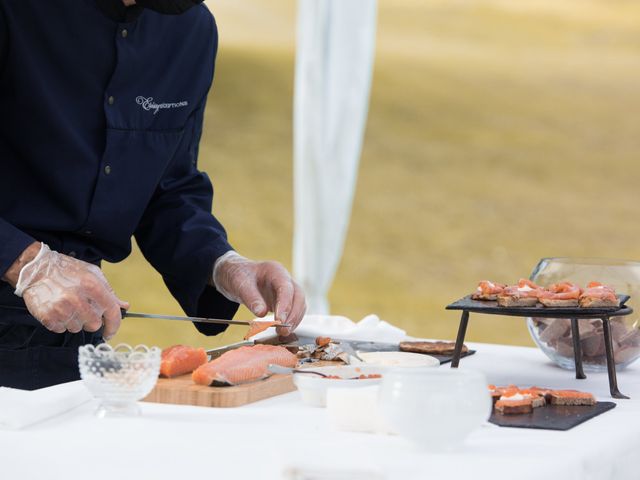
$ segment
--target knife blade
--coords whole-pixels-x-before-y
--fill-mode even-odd
[[[228,345],[220,347],[207,350],[206,352],[209,356],[210,360],[213,360],[219,357],[223,354],[229,351],[245,346],[252,346],[256,343],[252,340],[247,341],[243,341]]]
[[[198,317],[178,316],[153,314],[143,313],[129,312],[123,309],[121,309],[122,318],[142,318],[179,321],[202,323],[215,324],[240,325],[247,326],[251,325],[251,321],[246,321],[230,320]],[[7,305],[0,305],[0,308],[14,310],[27,311],[27,307]]]
[[[201,323],[214,324],[242,325],[247,326],[251,325],[251,321],[245,321],[231,320],[208,318],[198,317],[180,316],[164,315],[143,313],[129,312],[122,309],[122,318],[141,318],[165,320],[180,321]]]

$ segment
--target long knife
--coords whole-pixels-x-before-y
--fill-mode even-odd
[[[122,318],[142,318],[179,321],[213,324],[240,325],[247,326],[251,325],[251,322],[247,321],[230,320],[198,317],[176,316],[143,313],[129,312],[123,309],[121,309]],[[27,311],[27,307],[18,306],[0,305],[0,308],[23,311]]]
[[[212,324],[243,325],[248,327],[252,323],[248,321],[230,320],[198,317],[178,316],[153,314],[130,312],[122,310],[122,318],[141,318],[165,320],[181,321],[190,322]]]

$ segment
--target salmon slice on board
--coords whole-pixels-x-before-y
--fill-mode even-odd
[[[278,326],[282,323],[275,321],[250,321],[250,325],[248,331],[244,337],[244,340],[247,340],[261,332],[273,326]]]
[[[235,385],[247,383],[265,378],[271,374],[267,368],[270,363],[286,367],[295,367],[297,363],[297,357],[282,346],[264,345],[256,345],[254,346],[246,346],[226,352],[218,358],[197,368],[192,375],[192,379],[196,384],[205,385],[211,385],[215,382]]]
[[[176,345],[167,348],[162,351],[160,372],[161,376],[168,377],[173,377],[193,372],[197,368],[207,362],[208,358],[206,351],[202,348],[197,348],[181,345]]]

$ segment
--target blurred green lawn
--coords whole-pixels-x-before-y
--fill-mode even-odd
[[[380,0],[378,45],[370,113],[353,216],[345,252],[330,298],[333,312],[358,319],[372,312],[418,336],[454,338],[459,316],[444,310],[444,305],[470,291],[483,277],[508,282],[529,274],[539,258],[547,256],[589,256],[640,259],[638,180],[640,176],[640,3],[633,0],[467,0]],[[199,166],[210,174],[216,189],[214,211],[227,227],[232,244],[243,254],[257,258],[275,258],[290,266],[292,229],[292,108],[296,3],[292,0],[211,0],[207,3],[217,17],[221,42],[214,87],[209,99]],[[117,292],[137,311],[181,313],[161,282],[137,251],[126,262],[105,269]],[[216,338],[202,337],[188,324],[126,320],[116,341],[165,345],[181,342],[212,347],[240,339],[243,332],[236,328]],[[468,340],[531,345],[523,320],[480,316],[469,325]],[[250,318],[245,309],[238,317]]]

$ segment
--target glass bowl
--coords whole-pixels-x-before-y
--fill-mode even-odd
[[[598,281],[614,287],[618,294],[626,294],[632,297],[626,304],[632,307],[640,300],[640,262],[620,260],[589,258],[542,258],[529,277],[538,285],[545,286],[562,281],[571,281],[584,288],[589,281]],[[575,370],[570,319],[556,319],[528,318],[527,323],[530,334],[537,345],[552,361],[562,368]],[[626,367],[640,357],[640,308],[634,308],[634,313],[628,316],[611,318],[611,328],[615,363],[618,370]],[[579,323],[583,366],[585,371],[606,371],[606,359],[601,319],[581,319]]]
[[[470,433],[483,425],[491,415],[492,403],[487,386],[486,377],[480,371],[446,368],[432,368],[392,369],[384,373],[379,392],[379,404],[382,415],[393,430],[422,449],[433,451],[450,450],[461,444]]]
[[[79,363],[80,375],[84,383],[93,396],[100,401],[96,414],[98,417],[115,416],[133,416],[141,414],[137,401],[148,395],[156,384],[158,378],[161,360],[161,350],[157,347],[147,347],[143,345],[132,347],[126,344],[120,344],[114,347],[104,343],[97,346],[87,345],[79,347]]]

